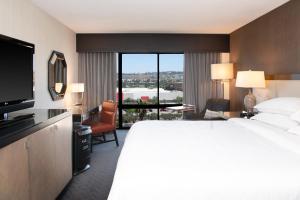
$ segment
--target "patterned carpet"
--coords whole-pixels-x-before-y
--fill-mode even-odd
[[[91,156],[91,168],[85,172],[73,177],[73,179],[69,185],[61,195],[58,199],[67,200],[106,200],[108,196],[111,186],[118,158],[120,153],[123,146],[124,140],[128,131],[126,130],[117,130],[120,146],[117,148],[114,142],[96,145],[93,146],[93,152]]]

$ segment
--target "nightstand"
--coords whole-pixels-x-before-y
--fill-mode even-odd
[[[224,112],[224,119],[237,118],[248,118],[248,119],[252,117],[253,115],[254,117],[254,114],[250,115],[247,116],[246,113],[244,117],[241,115],[242,111],[232,111],[230,112]]]
[[[198,113],[190,112],[185,112],[183,116],[183,120],[193,120],[191,121],[196,120],[227,120],[231,118],[249,118],[253,116],[245,117],[247,116],[243,117],[241,115],[242,111],[231,111],[229,112],[223,112],[224,117],[223,118],[219,117],[221,118],[205,119],[203,117],[203,113],[202,115]]]
[[[236,118],[240,118],[241,117],[240,113],[241,115],[241,111],[233,111],[229,112],[224,112],[224,117],[225,119]]]

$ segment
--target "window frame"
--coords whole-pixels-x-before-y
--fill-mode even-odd
[[[119,52],[118,57],[118,108],[118,125],[119,125],[118,129],[128,129],[131,127],[123,127],[123,119],[122,110],[125,109],[131,109],[135,108],[140,109],[157,109],[157,118],[159,121],[160,117],[160,110],[161,108],[178,106],[182,106],[182,104],[162,104],[161,105],[159,96],[160,90],[159,92],[160,80],[160,55],[165,54],[185,54],[182,52],[132,52],[128,52],[122,53],[124,52]],[[123,87],[122,82],[122,74],[123,72],[122,67],[123,69],[122,62],[122,56],[127,54],[155,54],[157,57],[157,104],[149,104],[145,105],[135,104],[123,104],[122,97],[122,91]]]

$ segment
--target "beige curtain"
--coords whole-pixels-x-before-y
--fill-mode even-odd
[[[212,98],[223,98],[223,88],[220,81],[211,81],[211,64],[220,63],[221,57],[221,53],[184,53],[184,85],[183,83],[184,100],[183,98],[184,103],[189,104],[196,105],[197,111],[201,111],[204,109],[207,99]]]
[[[116,72],[117,68],[117,53],[107,53],[100,52],[98,53],[79,53],[79,60],[78,64],[79,70],[79,81],[85,83],[85,89],[83,101],[83,106],[86,110],[90,110],[98,106],[105,100],[115,100],[116,94],[116,80],[117,76]]]

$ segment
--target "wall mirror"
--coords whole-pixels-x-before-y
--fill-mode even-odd
[[[64,54],[56,51],[53,51],[48,62],[48,89],[53,100],[54,101],[59,100],[64,98],[67,86],[67,64],[65,60]]]

